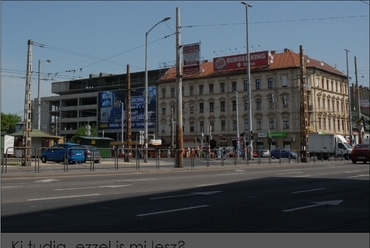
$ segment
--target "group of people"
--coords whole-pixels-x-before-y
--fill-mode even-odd
[[[185,148],[183,148],[183,156],[188,158],[189,157],[194,157],[197,159],[206,158],[225,159],[227,158],[229,150],[225,147],[221,148],[221,150],[218,146],[216,149],[210,149],[210,147],[209,147],[206,149],[205,149],[200,146],[199,146],[195,148],[189,148],[191,147]]]

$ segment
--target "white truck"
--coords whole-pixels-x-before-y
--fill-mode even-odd
[[[308,149],[310,157],[316,157],[320,160],[323,159],[327,160],[331,157],[342,157],[347,160],[350,158],[351,150],[352,152],[352,147],[342,135],[328,134],[309,134],[308,138],[308,142],[309,146]]]

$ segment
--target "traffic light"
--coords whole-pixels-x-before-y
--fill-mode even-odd
[[[215,149],[217,144],[216,145],[216,141],[213,139],[211,139],[210,142],[210,147],[211,149]]]
[[[250,139],[253,140],[254,138],[254,136],[253,131],[250,131]]]

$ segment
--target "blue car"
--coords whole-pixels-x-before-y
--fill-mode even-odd
[[[297,157],[297,153],[291,151],[287,149],[282,149],[276,148],[271,150],[271,158],[275,158],[279,159],[280,157],[283,158],[287,158],[296,159]]]
[[[86,158],[85,154],[86,152],[86,148],[85,148],[80,145],[76,143],[62,143],[51,147],[43,152],[40,159],[44,164],[48,161],[60,162],[64,162],[64,161],[69,164],[72,163],[82,163],[86,162]]]

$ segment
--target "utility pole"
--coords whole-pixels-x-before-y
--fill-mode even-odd
[[[124,154],[126,154],[125,158],[125,162],[129,162],[129,159],[132,151],[131,150],[132,133],[131,132],[131,91],[130,72],[130,67],[131,66],[127,65],[127,72],[126,77],[127,85],[126,104],[126,133],[127,135],[126,140],[127,144],[126,145],[128,149],[128,151]]]
[[[303,47],[304,46],[300,45],[300,124],[301,152],[300,157],[301,155],[301,162],[309,162],[309,158],[308,153],[309,149],[308,134],[308,109],[307,96],[306,75],[306,70],[304,58]]]
[[[350,83],[349,74],[348,58],[348,54],[349,50],[348,49],[344,49],[346,52],[346,56],[347,74],[347,80],[348,88],[347,86],[348,94],[348,102],[349,118],[348,122],[349,128],[350,140],[351,146],[353,142],[352,134],[353,136],[352,123],[352,118],[351,101]]]
[[[32,40],[28,40],[28,48],[27,61],[26,78],[24,106],[23,132],[23,144],[25,148],[23,152],[23,166],[31,166],[31,138],[30,133],[32,129],[31,116],[31,81],[32,75],[31,77],[32,67],[32,47],[33,43]]]
[[[176,9],[176,72],[177,94],[177,103],[176,101],[177,108],[176,131],[176,144],[175,167],[179,168],[183,168],[183,132],[182,128],[183,124],[182,107],[182,74],[180,57],[181,53],[181,47],[180,24],[180,11],[178,7]]]
[[[171,149],[174,149],[175,147],[174,140],[175,142],[175,132],[174,121],[175,123],[174,118],[174,110],[172,106],[171,111],[171,121],[170,119],[171,123]]]

